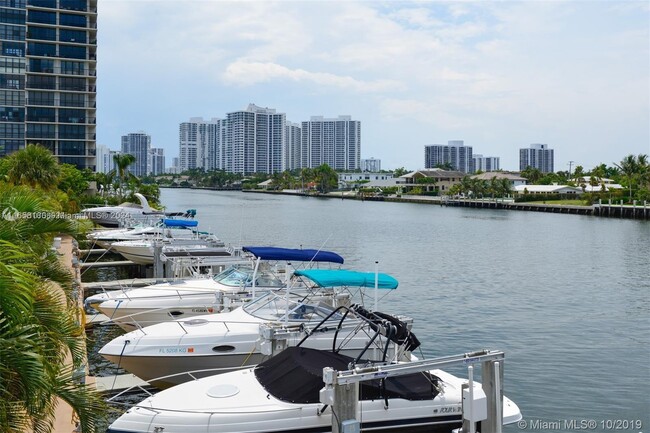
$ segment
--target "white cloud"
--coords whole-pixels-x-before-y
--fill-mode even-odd
[[[492,154],[497,142],[524,145],[545,139],[579,143],[588,134],[594,155],[610,152],[614,141],[629,143],[627,150],[617,149],[616,153],[648,151],[632,147],[648,144],[649,91],[648,2],[404,2],[344,1],[330,2],[124,1],[110,0],[99,2],[99,135],[104,142],[119,143],[119,136],[154,112],[151,126],[162,122],[163,117],[201,115],[216,118],[251,101],[283,111],[293,109],[296,122],[327,110],[340,110],[364,121],[364,145],[372,142],[374,156],[393,151],[385,139],[396,125],[390,121],[416,119],[418,126],[409,131],[409,144],[401,147],[399,152],[420,159],[423,144],[465,137],[485,137],[479,153]],[[516,148],[502,155],[505,167],[516,164]],[[177,140],[177,123],[162,132],[171,143]],[[604,161],[621,159],[603,156]]]
[[[245,86],[274,81],[280,82],[284,81],[303,82],[309,84],[316,84],[320,86],[330,86],[361,93],[374,92],[381,92],[391,90],[399,90],[403,87],[399,82],[388,80],[378,80],[368,81],[358,80],[349,76],[341,76],[329,73],[307,71],[303,69],[291,69],[275,63],[236,61],[227,66],[222,78],[228,83]]]

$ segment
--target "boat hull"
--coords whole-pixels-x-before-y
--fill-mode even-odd
[[[175,356],[171,357],[153,356],[137,356],[101,355],[106,359],[146,381],[157,388],[163,389],[195,379],[206,377],[256,365],[269,357],[258,353],[225,354],[209,356]]]
[[[162,389],[198,378],[210,376],[257,365],[270,357],[262,354],[257,346],[255,338],[249,340],[231,341],[216,338],[207,344],[196,341],[196,345],[190,342],[171,346],[160,345],[154,349],[159,352],[159,356],[129,354],[128,350],[116,350],[110,353],[103,350],[99,352],[104,358],[155,386]],[[306,341],[304,346],[321,350],[331,349],[332,341],[330,336],[322,338],[314,338]],[[344,355],[355,356],[364,348],[365,340],[357,340],[359,344],[352,344],[340,352]],[[213,351],[212,346],[224,348],[234,348],[233,353],[217,352]],[[291,345],[295,345],[298,340],[294,340]]]
[[[165,307],[161,306],[155,309],[147,307],[131,307],[109,302],[103,302],[97,305],[96,309],[100,311],[116,324],[127,332],[153,325],[178,319],[189,319],[193,317],[222,312],[223,307],[223,303],[217,300],[213,297],[203,300],[197,299],[190,305],[174,305]],[[105,305],[109,304],[118,306],[112,308]],[[178,304],[182,304],[179,300]]]
[[[112,249],[117,252],[125,258],[137,264],[147,265],[154,263],[154,257],[153,248],[147,245],[129,246],[121,246],[113,244]]]
[[[129,410],[109,427],[108,433],[146,433],[160,431],[167,433],[248,433],[331,432],[333,419],[331,407],[318,403],[300,404],[277,400],[258,382],[252,369],[246,369],[222,375],[209,377],[168,389],[148,398]],[[387,408],[383,399],[360,401],[356,418],[361,420],[361,431],[388,432],[449,432],[461,426],[461,389],[463,380],[439,370],[434,370],[430,372],[443,380],[443,392],[430,400],[408,400],[401,398],[390,398]],[[503,402],[503,425],[519,421],[522,417],[518,407],[505,396]]]

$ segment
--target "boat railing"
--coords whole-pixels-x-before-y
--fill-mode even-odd
[[[208,375],[213,375],[255,367],[255,364],[232,367],[217,367],[205,369],[194,370],[157,377],[149,380],[149,383],[169,382],[169,379],[175,379],[183,377],[189,378],[184,382],[195,381]],[[131,394],[137,391],[145,392],[149,397],[154,394],[147,389],[148,382],[147,384],[137,384],[123,390],[107,399],[105,400],[108,402],[119,405],[130,405],[130,404],[117,401],[113,401],[124,395]]]
[[[185,322],[195,320],[191,317],[181,319],[176,317],[172,314],[175,308],[165,307],[155,308],[149,309],[135,313],[118,316],[115,316],[119,309],[119,304],[107,321],[102,322],[106,324],[113,323],[117,324],[130,325],[147,335],[145,328],[153,324],[164,323],[159,320],[137,320],[137,316],[142,316],[148,314],[159,312],[167,312],[169,317],[169,322],[174,323]],[[212,308],[214,313],[222,313],[238,307],[249,299],[243,297],[239,298],[229,298],[225,297],[224,299],[233,299],[229,302],[216,303],[209,306],[205,306],[205,309]],[[198,309],[203,308],[203,306],[194,306]],[[229,321],[231,324],[236,322]],[[251,323],[249,322],[241,322],[244,323]],[[187,296],[192,296],[188,294]]]

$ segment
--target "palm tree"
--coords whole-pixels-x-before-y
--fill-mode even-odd
[[[638,177],[640,185],[645,186],[650,184],[650,164],[648,160],[648,155],[642,154],[637,155],[638,173]]]
[[[113,160],[115,168],[113,171],[117,176],[119,180],[119,195],[121,199],[123,196],[123,184],[129,177],[133,177],[128,171],[128,167],[133,164],[136,160],[135,156],[131,154],[116,154],[113,156]]]
[[[17,211],[35,213],[53,210],[47,196],[26,187],[13,187],[0,183],[0,212],[5,218],[0,227],[0,330],[0,425],[0,432],[16,433],[30,430],[40,433],[51,432],[57,397],[67,402],[79,416],[82,432],[96,432],[104,416],[104,403],[98,394],[73,379],[73,371],[80,366],[84,356],[85,348],[79,314],[71,295],[71,276],[61,265],[56,255],[48,248],[55,233],[76,233],[78,228],[76,223],[70,219],[47,218],[14,219]],[[71,366],[65,361],[68,354],[72,360]]]
[[[521,176],[527,179],[527,181],[531,183],[529,184],[534,184],[538,182],[542,177],[542,174],[540,170],[536,168],[528,166],[525,170],[521,171]]]
[[[45,190],[50,190],[56,187],[58,183],[60,173],[60,169],[57,160],[50,151],[40,145],[32,144],[28,144],[25,148],[13,153],[7,157],[7,177],[8,181],[16,185],[28,185],[33,188],[40,187]]]
[[[637,159],[634,155],[630,154],[623,158],[620,164],[613,163],[620,170],[627,180],[629,186],[630,192],[629,196],[631,201],[632,197],[632,190],[635,177],[638,173],[639,167]]]
[[[502,197],[506,197],[510,194],[512,187],[512,185],[509,179],[505,178],[501,178],[499,183],[500,183],[501,198]]]
[[[573,178],[568,180],[570,181],[574,179],[576,184],[580,185],[584,183],[582,179],[581,178],[585,176],[584,168],[580,165],[577,165],[574,170],[573,177]]]
[[[300,172],[301,184],[301,188],[303,192],[307,189],[309,184],[314,181],[315,176],[314,171],[315,170],[307,167],[303,168]]]
[[[314,169],[313,172],[316,178],[314,179],[318,186],[317,188],[319,192],[323,193],[327,193],[332,190],[338,188],[338,175],[335,170],[331,168],[328,164],[322,164]]]
[[[460,186],[460,192],[465,195],[469,195],[470,191],[472,191],[472,184],[471,179],[469,176],[465,176],[461,179]]]

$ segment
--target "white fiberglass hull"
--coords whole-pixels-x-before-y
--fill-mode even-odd
[[[300,404],[290,403],[278,400],[259,383],[252,368],[189,382],[166,390],[146,399],[126,412],[109,427],[106,433],[147,433],[152,432],[177,433],[277,433],[299,432],[304,433],[331,432],[332,418],[331,406],[325,408],[322,403]],[[398,398],[391,398],[386,409],[383,399],[360,401],[357,419],[362,420],[362,431],[403,432],[450,432],[461,425],[461,387],[463,380],[439,370],[434,370],[430,372],[442,380],[443,391],[431,400],[409,400]],[[522,418],[519,408],[509,398],[503,397],[503,424],[511,424]]]
[[[114,339],[103,347],[99,352],[103,357],[140,378],[159,387],[164,387],[189,381],[192,376],[180,374],[186,372],[209,369],[222,369],[218,371],[196,373],[195,377],[202,377],[258,364],[269,357],[263,355],[258,343],[260,331],[260,324],[267,321],[247,314],[241,307],[231,312],[197,317],[191,320],[167,322],[130,332]],[[364,332],[355,333],[356,327],[348,325],[338,332],[337,341],[348,341],[341,353],[350,356],[357,356],[371,338]],[[332,350],[335,331],[331,331],[315,333],[304,342],[302,346],[322,350]],[[303,337],[304,333],[298,333],[287,340],[289,346],[295,346]],[[159,380],[152,380],[171,375],[178,375]]]
[[[128,260],[130,260],[135,263],[145,265],[154,263],[154,256],[152,244],[147,242],[132,243],[129,241],[112,242],[111,246],[112,250],[118,253]],[[129,243],[128,246],[124,244]]]
[[[239,293],[216,282],[210,278],[206,278],[172,283],[167,283],[136,289],[132,289],[124,292],[120,291],[114,294],[98,295],[96,299],[89,300],[95,307],[119,326],[128,331],[177,319],[187,319],[191,317],[229,311],[251,295],[247,292]],[[105,297],[104,301],[100,300]]]
[[[154,254],[153,241],[131,240],[133,241],[125,241],[115,242],[111,244],[112,250],[120,254],[127,259],[139,264],[148,265],[154,263]],[[163,242],[162,252],[169,251],[207,250],[209,246],[212,246],[214,242],[210,240],[197,238],[195,239],[190,238],[188,239],[164,239]]]

